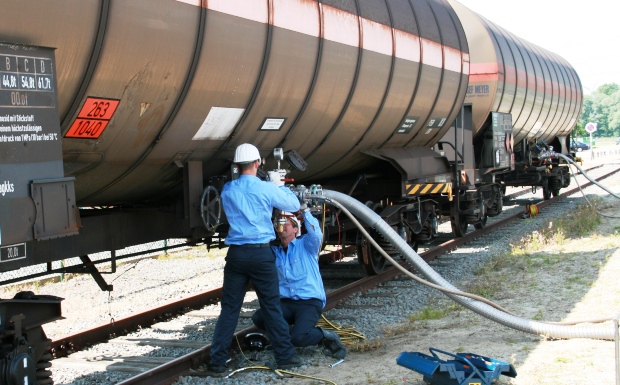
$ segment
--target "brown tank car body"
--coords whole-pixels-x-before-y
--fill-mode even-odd
[[[479,129],[487,118],[490,111],[511,113],[513,122],[513,131],[515,143],[527,138],[538,138],[550,143],[558,136],[568,136],[579,118],[582,104],[582,87],[578,76],[575,71],[564,59],[553,53],[519,38],[490,21],[466,8],[455,0],[449,0],[462,23],[470,45],[470,71],[468,92],[465,101],[473,104],[474,129]]]
[[[113,205],[153,198],[179,185],[180,164],[194,159],[203,162],[205,176],[225,173],[238,143],[254,143],[266,157],[275,146],[298,150],[310,166],[306,177],[316,179],[362,168],[370,159],[359,150],[387,147],[430,146],[439,139],[458,112],[466,91],[468,62],[467,41],[457,16],[445,1],[379,1],[375,2],[291,0],[259,1],[254,0],[180,1],[168,0],[108,1],[19,1],[2,6],[15,16],[0,26],[0,39],[14,43],[55,47],[65,174],[76,177],[76,197],[81,205]],[[105,128],[79,135],[74,126],[81,113],[108,103],[107,98],[118,103]],[[397,131],[405,116],[416,116],[416,124],[404,133]],[[424,128],[431,118],[437,122],[430,133]]]
[[[266,157],[274,146],[297,150],[309,163],[308,171],[296,178],[316,180],[361,169],[375,160],[363,154],[362,150],[421,146],[430,147],[442,138],[464,101],[473,103],[475,127],[480,127],[490,111],[512,112],[515,123],[515,137],[540,134],[545,140],[570,131],[581,106],[580,83],[573,70],[559,57],[514,37],[456,3],[453,8],[445,1],[413,1],[393,0],[376,2],[292,0],[257,1],[253,0],[183,1],[166,0],[110,1],[25,1],[5,3],[2,8],[13,16],[0,25],[0,38],[7,42],[56,48],[56,65],[64,167],[67,176],[75,176],[76,198],[81,205],[113,205],[155,198],[179,185],[180,167],[187,160],[203,161],[205,176],[225,173],[235,147],[244,142],[254,143]],[[80,135],[77,126],[90,111],[109,118],[106,125]],[[115,111],[103,111],[111,100]],[[475,90],[489,90],[484,96]]]

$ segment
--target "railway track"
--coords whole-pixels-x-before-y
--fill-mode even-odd
[[[87,350],[76,352],[67,357],[54,360],[52,369],[90,368],[90,370],[109,371],[138,374],[122,380],[121,384],[155,384],[170,383],[180,376],[190,374],[192,368],[196,368],[208,359],[209,349],[208,342],[184,339],[140,337],[140,333],[109,339],[130,330],[135,330],[154,323],[153,329],[165,330],[168,335],[196,333],[208,334],[219,313],[216,305],[222,289],[216,289],[186,299],[180,302],[157,308],[133,317],[117,320],[113,324],[101,326],[78,334],[53,341],[55,355],[62,356],[87,346],[96,341],[108,340],[111,352],[115,351],[119,353],[107,356]],[[363,278],[329,292],[326,311],[337,308],[342,309],[343,314],[361,306],[344,302],[353,296],[370,298],[374,295],[382,301],[388,301],[398,295],[398,287],[409,286],[410,281],[398,279],[401,274],[395,267],[390,267],[381,275]],[[464,237],[443,242],[438,245],[432,244],[424,251],[420,250],[420,255],[427,261],[433,260],[445,253],[486,234],[493,232],[515,220],[520,218],[523,211],[521,204],[513,207],[507,206],[504,214],[490,219],[485,228],[469,233]],[[248,292],[238,330],[237,337],[240,341],[245,334],[253,330],[249,316],[257,306],[253,292]],[[557,203],[577,190],[576,188],[548,201],[542,201],[540,197],[521,195],[519,200],[531,200],[536,202],[541,209],[551,204]],[[163,357],[125,355],[121,353],[128,346],[143,346],[145,351],[159,350]],[[164,355],[168,348],[185,349],[187,353],[179,357],[169,357]],[[386,285],[387,281],[392,281],[388,290],[381,293],[368,293],[372,289]],[[179,313],[183,319],[193,319],[198,322],[182,323],[171,319]],[[356,315],[335,314],[329,318],[336,321]],[[343,268],[344,264],[335,264],[333,268],[340,269],[342,275],[350,273],[347,267]],[[599,180],[618,171],[595,177]],[[209,305],[201,310],[193,310],[205,305]]]

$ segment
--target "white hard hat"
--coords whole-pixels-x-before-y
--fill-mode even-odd
[[[292,222],[293,226],[299,228],[299,220],[296,216],[295,214],[291,213],[292,212],[281,211],[280,214],[281,217],[283,217]]]
[[[250,163],[261,159],[258,149],[252,144],[245,143],[240,145],[236,148],[235,155],[233,162],[236,163]]]

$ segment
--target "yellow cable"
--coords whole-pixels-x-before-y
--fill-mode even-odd
[[[364,334],[356,330],[351,326],[342,326],[330,321],[322,314],[322,318],[318,321],[317,326],[323,329],[331,330],[337,333],[343,343],[348,344],[358,343],[362,340],[366,340],[367,339]]]
[[[327,384],[337,385],[335,382],[317,377],[310,376],[284,370],[280,369],[273,369],[267,366],[259,365],[252,366],[248,366],[237,369],[228,374],[225,378],[230,378],[235,374],[246,370],[250,370],[254,369],[259,370],[268,370],[272,371],[282,378],[283,374],[291,375],[296,377],[312,379],[316,380],[321,381]],[[236,341],[240,351],[245,360],[251,363],[255,363],[247,357],[244,353],[237,336],[235,336]]]
[[[280,372],[298,377],[303,378],[318,380],[323,382],[327,384],[337,385],[335,382],[317,377],[310,376],[292,372],[281,370],[280,371]]]
[[[342,326],[330,321],[323,315],[317,323],[317,327],[324,329],[332,330],[338,334],[342,342],[350,345],[367,339],[363,333],[357,331],[351,326]],[[225,378],[229,378],[238,373],[247,370],[268,370],[272,371],[281,377],[285,374],[290,375],[295,377],[311,379],[324,382],[325,384],[338,385],[334,382],[329,380],[284,370],[278,369],[273,369],[267,366],[259,365],[255,365],[253,366],[248,366],[237,369],[228,374]],[[236,335],[235,335],[237,344],[242,355],[247,362],[254,363],[244,353]]]

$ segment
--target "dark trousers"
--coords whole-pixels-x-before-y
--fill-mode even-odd
[[[323,340],[323,334],[316,326],[319,319],[321,317],[323,305],[321,300],[317,299],[303,300],[294,300],[283,297],[280,302],[284,318],[288,324],[293,326],[290,332],[292,344],[297,347],[303,347],[317,345]],[[259,309],[253,314],[252,319],[256,327],[265,330],[266,322],[262,309]]]
[[[277,363],[287,363],[294,354],[294,348],[291,344],[288,325],[281,314],[277,271],[275,265],[275,257],[270,247],[258,248],[249,248],[232,246],[228,249],[224,271],[223,294],[221,304],[222,310],[215,328],[211,349],[211,363],[215,365],[224,365],[228,358],[228,352],[237,323],[244,298],[250,279],[252,280],[267,327],[266,331],[273,347]]]

